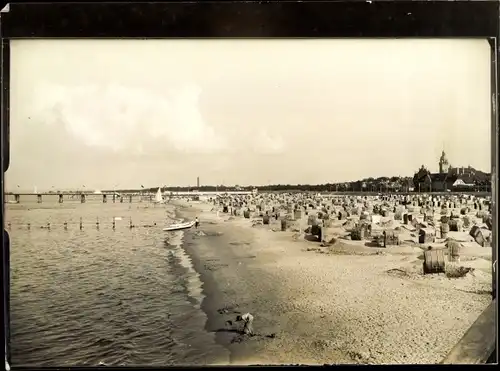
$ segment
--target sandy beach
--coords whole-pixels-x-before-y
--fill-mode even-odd
[[[200,229],[185,231],[184,246],[202,280],[205,297],[202,307],[209,317],[205,330],[216,333],[216,340],[230,350],[232,364],[427,364],[440,362],[458,341],[491,301],[491,249],[480,247],[463,248],[461,265],[474,268],[473,272],[460,278],[451,278],[444,274],[424,276],[418,272],[422,265],[422,249],[406,244],[389,248],[362,247],[354,241],[345,241],[333,248],[318,248],[319,244],[307,240],[294,231],[281,231],[277,220],[270,224],[253,226],[249,219],[217,212],[212,204],[201,202],[177,202],[179,215],[188,219],[200,218]],[[248,338],[240,335],[226,321],[234,321],[236,314],[250,312],[255,318],[254,326],[257,336]]]

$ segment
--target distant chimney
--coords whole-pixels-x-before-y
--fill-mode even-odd
[[[201,178],[197,177],[197,189],[199,189],[200,185],[200,179]]]

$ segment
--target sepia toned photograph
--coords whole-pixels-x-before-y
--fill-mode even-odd
[[[454,363],[460,340],[491,305],[495,238],[492,191],[491,47],[486,40],[475,39],[73,40],[11,40],[10,46],[10,166],[5,176],[5,224],[10,240],[10,366],[140,366],[290,364],[421,364]]]

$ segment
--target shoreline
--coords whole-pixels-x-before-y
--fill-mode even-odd
[[[201,248],[214,249],[213,244],[218,241],[203,239],[193,239],[193,234],[196,230],[192,229],[184,232],[183,242],[181,246],[190,258],[194,269],[197,272],[202,283],[202,293],[203,297],[200,308],[205,314],[207,318],[204,329],[208,334],[214,334],[214,339],[217,344],[223,347],[227,350],[228,354],[226,359],[219,360],[210,365],[217,365],[234,364],[239,359],[247,359],[253,355],[253,351],[245,351],[239,347],[233,347],[231,341],[235,337],[235,333],[226,330],[232,330],[225,327],[221,320],[221,314],[229,307],[228,313],[233,305],[227,304],[222,283],[217,281],[209,268],[207,270],[207,260],[202,258],[199,253]],[[176,214],[182,218],[187,219],[192,219],[199,214],[203,213],[203,209],[192,205],[192,208],[179,202],[175,204],[176,208]],[[237,314],[233,312],[235,318]],[[219,236],[213,236],[215,239]]]
[[[431,277],[408,277],[399,275],[400,268],[409,269],[421,264],[411,247],[385,249],[361,248],[359,252],[328,254],[315,251],[317,243],[294,239],[292,232],[272,232],[274,225],[252,228],[249,220],[224,214],[216,217],[210,204],[196,203],[176,203],[176,212],[182,217],[192,219],[199,216],[201,237],[194,228],[185,232],[183,246],[203,284],[202,289],[204,297],[201,307],[207,317],[205,331],[215,334],[216,342],[230,351],[229,364],[372,364],[436,363],[440,361],[461,337],[492,299],[482,292],[485,274],[478,264],[476,271],[480,275],[456,280]],[[231,342],[238,336],[225,326],[225,322],[244,312],[251,312],[255,316],[254,330],[262,335],[239,342]],[[270,339],[265,336],[276,333],[276,338]],[[471,265],[484,261],[480,258]]]
[[[185,231],[181,231],[181,234],[176,241],[169,242],[170,246],[179,250],[173,254],[178,260],[177,263],[182,268],[184,275],[188,277],[184,283],[183,286],[186,292],[188,302],[196,309],[201,311],[208,320],[209,316],[207,313],[208,311],[203,308],[203,303],[206,302],[206,298],[212,296],[215,291],[209,286],[199,272],[197,262],[189,252],[185,242]],[[205,358],[212,359],[216,359],[223,358],[223,353],[227,352],[227,349],[219,344],[214,337],[213,342],[214,347],[206,347],[214,350],[215,354],[211,353]],[[206,336],[212,335],[208,330]],[[179,214],[176,212],[176,219],[178,219]],[[220,352],[219,351],[219,347],[225,350]],[[206,327],[206,321],[204,325]]]
[[[216,303],[221,301],[222,297],[216,282],[211,275],[206,272],[202,261],[195,252],[196,246],[192,241],[188,241],[187,231],[183,231],[184,235],[180,246],[185,252],[190,259],[193,268],[199,276],[200,281],[202,282],[201,291],[203,297],[199,308],[205,313],[207,320],[204,326],[204,330],[208,333],[213,333],[209,330],[215,325],[215,318],[217,314]],[[187,219],[191,217],[191,214],[196,214],[196,210],[190,210],[184,205],[177,202],[174,204],[176,217]],[[214,339],[217,344],[223,346],[229,353],[229,361],[231,359],[230,351],[225,343],[220,341],[215,333]]]

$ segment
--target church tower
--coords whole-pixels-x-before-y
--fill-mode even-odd
[[[446,157],[444,150],[443,149],[439,162],[439,172],[442,173],[448,173],[449,169],[449,163]]]

